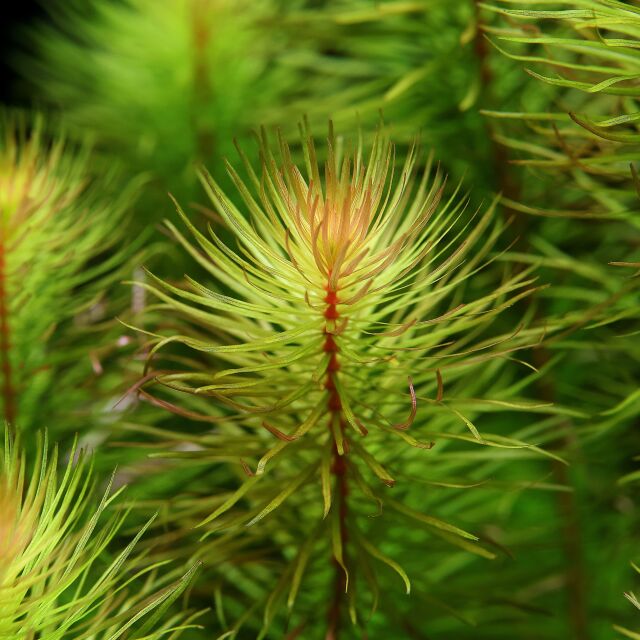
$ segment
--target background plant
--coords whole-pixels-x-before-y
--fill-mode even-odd
[[[3,112],[0,121],[0,336],[1,403],[3,419],[13,428],[18,424],[26,434],[39,427],[44,420],[56,439],[85,424],[88,415],[98,418],[111,396],[123,383],[105,374],[105,362],[120,352],[122,331],[112,317],[126,311],[132,302],[125,291],[114,292],[114,284],[131,273],[133,256],[141,243],[125,243],[126,209],[134,202],[136,185],[132,182],[125,191],[116,192],[115,172],[109,170],[98,179],[89,147],[78,147],[67,143],[60,133],[50,134],[40,117],[31,117],[24,114]]]
[[[546,254],[545,262],[564,262],[560,302],[555,296],[548,305],[566,304],[566,297],[581,298],[593,309],[586,314],[589,329],[580,342],[572,341],[573,358],[565,359],[566,374],[556,376],[555,395],[566,399],[579,388],[590,392],[580,400],[593,416],[590,425],[575,432],[569,444],[578,462],[573,481],[580,507],[586,514],[598,504],[610,503],[619,515],[613,520],[576,517],[584,573],[607,576],[616,586],[607,590],[613,597],[628,584],[628,574],[616,574],[611,565],[624,568],[624,556],[638,553],[629,542],[628,526],[638,528],[633,516],[632,494],[616,481],[629,465],[628,452],[638,449],[637,436],[631,426],[636,416],[636,355],[637,281],[629,278],[636,250],[637,228],[633,134],[621,130],[634,126],[635,99],[634,76],[637,10],[635,3],[607,2],[568,2],[561,8],[546,2],[506,2],[492,9],[505,19],[488,32],[498,51],[524,67],[537,85],[548,94],[549,108],[538,111],[524,104],[513,112],[494,111],[487,114],[499,125],[498,141],[530,177],[518,201],[509,205],[535,216],[530,226],[538,249]],[[600,592],[600,581],[581,581],[587,585],[581,597],[583,604],[572,614],[577,635],[599,634],[594,604],[607,596]],[[590,550],[601,536],[615,536],[622,554],[595,554]]]
[[[222,0],[173,0],[161,3],[145,0],[115,3],[101,0],[88,2],[55,3],[47,7],[52,19],[26,34],[33,47],[19,58],[35,91],[54,107],[61,108],[71,131],[82,138],[92,131],[105,155],[116,155],[132,169],[149,175],[150,183],[137,213],[141,225],[162,220],[168,190],[185,202],[201,200],[195,168],[205,162],[218,177],[225,179],[222,160],[233,152],[233,138],[246,139],[257,122],[279,121],[298,113],[289,105],[305,95],[320,95],[327,78],[314,79],[305,73],[305,59],[315,54],[300,47],[294,32],[287,28],[282,16],[303,3],[285,3],[275,0],[257,3]]]
[[[147,526],[143,528],[129,544],[109,560],[108,544],[123,526],[125,514],[105,516],[117,494],[111,495],[111,482],[92,513],[89,508],[94,485],[91,460],[82,452],[72,447],[72,458],[59,476],[57,447],[48,455],[46,439],[38,438],[38,454],[29,462],[17,441],[5,429],[0,474],[0,534],[0,637],[12,640],[46,637],[54,640],[67,638],[142,638],[177,637],[184,624],[184,617],[170,617],[160,624],[161,615],[188,585],[192,571],[173,582],[166,565],[148,563],[143,568],[144,555],[134,555],[134,548]]]

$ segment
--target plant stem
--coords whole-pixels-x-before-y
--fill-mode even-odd
[[[339,315],[337,308],[338,300],[337,291],[328,284],[326,288],[327,292],[325,299],[327,306],[324,314],[327,321],[324,331],[325,337],[323,351],[330,355],[325,384],[328,395],[329,425],[338,429],[344,444],[344,454],[340,453],[334,438],[333,451],[332,472],[335,477],[335,486],[334,493],[336,497],[340,528],[340,541],[342,552],[342,561],[346,566],[346,547],[348,539],[347,523],[348,511],[348,464],[346,458],[348,450],[348,443],[345,437],[345,427],[340,397],[335,382],[340,366],[337,354],[339,350],[329,324],[334,328]],[[333,562],[335,573],[334,592],[328,615],[328,628],[325,640],[335,640],[339,639],[342,607],[346,586],[346,578],[343,567],[335,556]]]
[[[212,8],[208,2],[200,0],[193,0],[192,32],[194,52],[193,69],[194,95],[192,122],[196,138],[196,149],[199,161],[203,161],[211,156],[214,146],[214,140],[212,131],[201,124],[200,119],[200,114],[210,108],[212,90],[209,75],[208,48],[213,37],[212,22],[210,14]]]
[[[476,25],[476,33],[473,43],[474,51],[478,61],[481,86],[478,99],[481,107],[490,109],[497,101],[493,91],[493,74],[490,64],[490,52],[488,42],[481,27],[482,23],[480,0],[473,0]],[[485,127],[490,142],[495,178],[495,189],[505,197],[514,200],[518,200],[520,192],[519,184],[514,180],[510,166],[508,154],[504,146],[496,142],[494,129],[489,118],[484,117]],[[509,216],[514,212],[503,204],[505,216]],[[522,214],[515,219],[515,226],[522,225]],[[516,232],[522,232],[519,227]]]
[[[337,497],[340,521],[340,534],[343,557],[343,562],[346,563],[346,546],[348,538],[346,522],[348,513],[348,506],[347,501],[348,491],[347,466],[344,456],[339,455],[334,445],[334,459],[333,472],[336,477],[335,492]],[[333,598],[328,617],[328,628],[326,640],[335,640],[339,639],[342,605],[346,588],[346,578],[344,570],[337,560],[333,558],[335,576]]]
[[[587,611],[586,574],[584,562],[580,518],[574,490],[567,492],[558,492],[557,505],[561,520],[562,543],[567,564],[565,586],[567,597],[567,604],[574,640],[588,640],[590,636]],[[552,470],[555,482],[562,486],[572,487],[573,483],[566,465],[557,461],[553,461]],[[549,374],[547,374],[546,381],[538,383],[538,394],[543,401],[553,404],[557,401],[555,387]],[[571,421],[567,420],[562,424],[566,434],[560,438],[559,442],[566,451],[576,447],[577,441],[575,430]],[[542,368],[549,361],[549,354],[546,348],[542,347],[534,351],[535,367]]]

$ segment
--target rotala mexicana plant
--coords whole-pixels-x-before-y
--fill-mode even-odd
[[[161,614],[182,592],[189,582],[192,571],[172,583],[172,572],[167,572],[150,563],[141,568],[142,555],[134,556],[134,547],[148,525],[111,561],[100,567],[107,546],[122,527],[126,514],[105,515],[115,495],[109,497],[109,487],[92,514],[88,506],[91,502],[93,483],[90,458],[74,449],[70,452],[79,459],[69,462],[60,477],[57,470],[58,460],[57,448],[48,458],[46,441],[38,440],[38,455],[28,462],[18,442],[5,431],[0,461],[0,637],[4,640],[31,640],[38,638],[53,640],[91,638],[103,640],[121,638],[158,638],[174,632],[174,638],[184,626],[184,616],[159,622]],[[134,584],[138,592],[134,595],[130,590]],[[130,565],[136,573],[126,572]]]
[[[208,175],[203,177],[217,220],[238,244],[236,248],[216,227],[203,234],[180,212],[196,241],[195,247],[169,222],[173,233],[215,282],[207,287],[188,277],[184,288],[153,278],[146,286],[159,298],[162,317],[171,311],[172,334],[163,336],[160,323],[142,395],[184,416],[211,423],[212,429],[199,435],[175,434],[171,437],[192,440],[197,451],[175,454],[211,464],[229,460],[246,477],[237,490],[196,500],[191,496],[173,501],[174,515],[183,509],[186,519],[200,509],[205,537],[262,525],[262,520],[285,504],[296,531],[284,555],[291,559],[267,602],[264,634],[284,600],[292,610],[308,561],[328,544],[334,574],[327,614],[326,638],[337,637],[349,614],[353,623],[363,624],[362,601],[377,607],[377,578],[371,564],[378,561],[396,570],[410,591],[410,577],[381,547],[380,527],[373,534],[371,511],[389,511],[463,549],[491,558],[495,555],[475,543],[478,537],[421,510],[424,497],[401,489],[396,476],[437,468],[439,451],[461,442],[520,449],[527,446],[505,435],[481,432],[471,419],[493,404],[518,410],[521,406],[497,380],[501,366],[513,351],[538,341],[542,331],[522,326],[505,329],[498,320],[501,310],[532,292],[530,270],[509,275],[508,267],[499,283],[482,281],[483,267],[497,256],[491,252],[501,227],[491,206],[483,214],[467,212],[457,192],[445,200],[443,175],[413,147],[399,169],[387,134],[380,130],[367,155],[360,140],[351,145],[330,130],[322,169],[312,136],[306,126],[302,128],[303,168],[296,167],[289,146],[279,139],[279,159],[272,150],[266,132],[261,137],[262,170],[258,173],[246,161],[247,181],[228,168],[245,205],[241,211]],[[186,403],[170,399],[154,383],[185,394]],[[175,323],[181,316],[183,324],[176,334]]]
[[[113,191],[113,170],[97,180],[88,165],[91,157],[89,148],[69,146],[60,135],[50,136],[44,128],[42,119],[3,113],[0,117],[0,404],[2,417],[12,427],[17,423],[26,433],[44,420],[53,433],[70,430],[84,422],[77,419],[98,406],[98,386],[107,383],[102,373],[102,361],[118,350],[118,330],[111,317],[128,304],[127,298],[116,301],[110,288],[127,274],[134,247],[122,244],[123,214],[133,198],[133,184],[116,195]]]

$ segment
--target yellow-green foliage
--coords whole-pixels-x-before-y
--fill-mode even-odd
[[[49,134],[40,118],[31,119],[17,114],[3,114],[0,123],[0,351],[1,406],[3,419],[28,431],[45,422],[57,437],[63,432],[77,427],[79,417],[98,408],[103,369],[102,362],[118,351],[117,339],[120,332],[114,325],[113,315],[127,310],[129,303],[125,292],[114,293],[112,285],[128,275],[136,243],[125,243],[125,210],[134,203],[134,185],[116,194],[112,170],[97,178],[88,147],[80,148],[67,144],[60,134]]]
[[[166,567],[146,561],[142,566],[144,556],[134,556],[134,549],[149,522],[124,549],[109,560],[108,546],[122,527],[126,513],[107,515],[116,494],[111,495],[111,482],[99,501],[94,501],[94,483],[91,459],[74,447],[70,452],[71,459],[60,472],[58,448],[54,448],[49,458],[46,440],[38,439],[37,454],[33,459],[27,459],[21,445],[5,431],[0,459],[0,637],[4,640],[29,640],[36,637],[54,640],[89,638],[100,640],[123,638],[157,638],[179,630],[180,618],[169,618],[160,625],[158,618],[164,609],[184,591],[192,572],[172,583]]]

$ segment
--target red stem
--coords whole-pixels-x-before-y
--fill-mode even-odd
[[[348,506],[347,499],[349,491],[348,482],[348,464],[345,457],[348,450],[348,443],[345,437],[345,425],[342,413],[342,405],[335,383],[340,366],[338,356],[339,348],[332,333],[325,324],[325,340],[323,348],[324,352],[330,355],[325,384],[325,388],[328,392],[327,406],[329,411],[329,424],[337,423],[341,433],[344,445],[344,454],[340,455],[335,440],[333,446],[333,457],[332,472],[335,477],[335,492],[340,523],[340,535],[343,558],[343,563],[346,564],[346,547],[348,540],[347,520],[348,514]],[[343,568],[334,556],[333,561],[335,572],[334,592],[328,615],[328,628],[325,640],[337,640],[340,632],[342,606],[346,587],[346,576]],[[324,315],[328,322],[334,326],[339,316],[337,308],[338,300],[337,290],[333,289],[327,284],[327,294],[324,300],[327,304]]]

